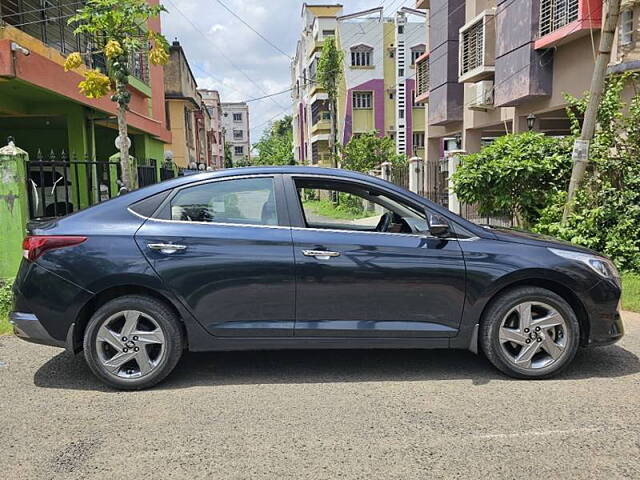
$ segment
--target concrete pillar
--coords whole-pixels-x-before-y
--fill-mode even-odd
[[[420,194],[424,193],[424,164],[422,158],[415,156],[409,159],[409,190],[415,193]]]
[[[462,146],[463,150],[467,153],[476,153],[480,151],[481,147],[481,143],[482,131],[475,129],[464,129],[462,135]]]
[[[381,165],[381,177],[382,179],[387,181],[391,181],[391,163],[389,162],[383,162]]]
[[[453,181],[452,179],[460,162],[461,155],[465,153],[463,150],[452,150],[447,152],[448,162],[448,194],[449,210],[459,215],[461,214],[461,206],[453,187]]]
[[[22,257],[22,242],[26,232],[26,224],[29,218],[28,208],[28,191],[26,186],[28,153],[17,147],[10,141],[8,145],[0,149],[0,281],[15,277]]]

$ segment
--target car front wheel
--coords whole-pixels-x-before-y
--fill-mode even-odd
[[[484,315],[480,327],[480,344],[483,351],[492,364],[508,375],[518,378],[545,378],[553,376],[565,368],[574,359],[579,343],[579,324],[575,314],[571,307],[562,297],[551,291],[537,287],[521,287],[506,292],[494,300]]]
[[[151,387],[161,381],[173,370],[181,356],[184,342],[182,330],[175,313],[163,303],[151,297],[133,295],[117,298],[110,301],[98,309],[89,321],[84,338],[84,350],[85,358],[92,372],[101,380],[111,386],[119,389],[134,390]]]

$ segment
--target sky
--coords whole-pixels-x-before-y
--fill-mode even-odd
[[[301,9],[303,0],[161,0],[168,12],[162,15],[162,31],[170,43],[177,38],[183,47],[199,87],[219,90],[223,101],[245,101],[266,95],[281,92],[290,88],[290,63],[302,28]],[[250,114],[251,142],[256,143],[270,121],[291,113],[291,100],[290,91],[277,96],[249,102]],[[415,7],[415,0],[341,0],[345,14],[385,5],[385,15],[390,16],[401,6]],[[222,4],[226,5],[234,13],[270,41],[272,46],[230,13]],[[334,3],[330,1],[310,0],[306,3]]]

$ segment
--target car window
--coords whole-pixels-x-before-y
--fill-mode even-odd
[[[338,183],[332,184],[321,181],[300,180],[295,183],[307,227],[375,232],[419,234],[428,231],[427,221],[424,213],[409,205],[381,193],[372,191],[356,185]]]
[[[241,179],[218,181],[181,189],[170,201],[170,219],[177,221],[189,221],[215,223],[226,223],[260,225],[277,225],[278,221],[273,178],[248,178]]]

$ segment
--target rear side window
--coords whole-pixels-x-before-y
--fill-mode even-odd
[[[174,221],[260,225],[278,225],[278,221],[273,178],[248,178],[207,183],[181,189],[171,200],[169,216]]]

